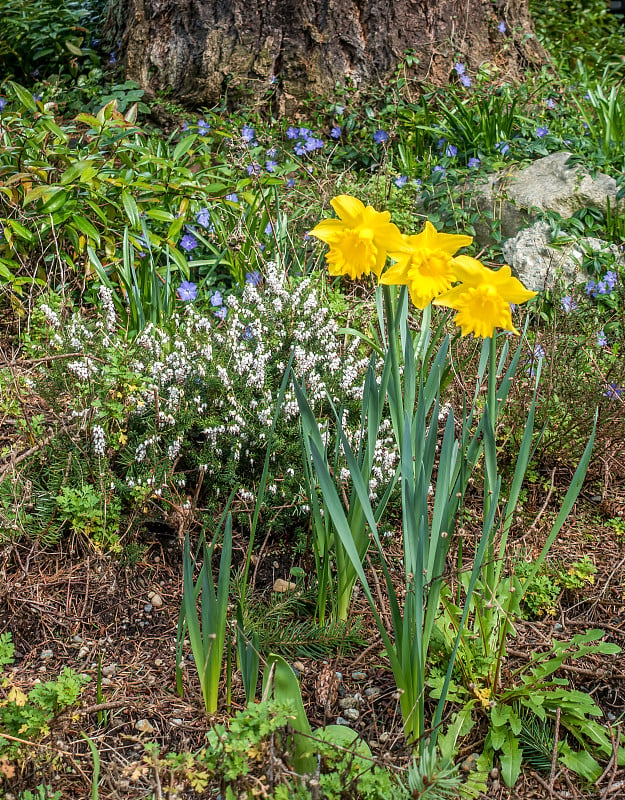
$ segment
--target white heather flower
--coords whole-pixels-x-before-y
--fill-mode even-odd
[[[107,331],[112,332],[114,331],[116,323],[116,313],[112,295],[112,290],[109,288],[104,286],[100,286],[99,295],[105,314],[105,323]]]
[[[94,425],[92,428],[92,440],[94,453],[98,456],[104,456],[105,452],[105,434],[103,428],[99,425]]]
[[[48,324],[52,327],[56,329],[60,328],[61,324],[58,315],[46,304],[41,304],[40,309],[44,315]]]

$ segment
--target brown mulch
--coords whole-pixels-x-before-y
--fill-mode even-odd
[[[38,680],[52,679],[66,666],[90,676],[79,710],[66,711],[54,722],[51,733],[31,752],[54,757],[13,764],[14,775],[0,784],[7,798],[44,780],[65,797],[89,797],[94,761],[81,733],[86,732],[98,749],[101,763],[100,800],[168,796],[144,758],[144,744],[157,741],[162,753],[193,751],[203,747],[207,726],[194,669],[185,667],[185,698],[175,692],[175,658],[176,630],[181,599],[181,549],[178,540],[151,541],[138,563],[124,567],[119,561],[88,552],[77,542],[46,550],[21,542],[5,546],[0,564],[0,632],[11,631],[17,652],[12,677],[26,691]],[[547,647],[554,636],[563,640],[594,626],[606,631],[606,639],[625,647],[625,540],[599,523],[591,532],[581,510],[555,542],[551,558],[570,563],[591,552],[597,567],[594,586],[587,592],[563,594],[557,617],[518,624],[516,640],[510,642],[508,668],[512,670],[526,663],[532,653]],[[394,681],[382,658],[379,638],[373,630],[365,651],[335,654],[329,664],[343,675],[337,698],[375,685],[381,692],[372,700],[364,700],[356,726],[382,764],[391,756],[394,764],[407,764],[408,756],[401,733],[400,715]],[[610,762],[596,787],[586,788],[560,768],[551,777],[526,771],[513,791],[506,789],[494,771],[487,798],[598,798],[602,800],[625,797],[625,772]],[[578,659],[557,674],[594,697],[608,721],[619,720],[625,710],[625,664],[621,656]],[[323,665],[309,659],[295,659],[312,727],[335,721],[340,711],[335,703],[327,713],[315,700],[315,682]],[[289,576],[284,550],[274,554],[269,546],[263,558],[268,566],[266,579]],[[523,529],[514,532],[518,544],[530,553],[537,552],[540,529],[523,538]],[[477,726],[475,736],[459,755],[464,759],[479,751],[485,728]],[[232,712],[241,707],[242,693],[234,680]],[[164,603],[161,608],[150,607],[149,592],[157,592]],[[95,697],[98,663],[102,669],[102,698]],[[363,600],[357,596],[353,614],[367,616]],[[351,677],[355,670],[366,672],[366,683],[360,683]],[[201,796],[189,791],[178,796],[189,798]],[[40,658],[45,650],[53,651],[49,658]],[[215,719],[226,720],[225,708]]]

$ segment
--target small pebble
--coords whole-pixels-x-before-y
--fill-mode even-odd
[[[357,709],[353,708],[347,708],[343,710],[343,715],[348,721],[353,722],[359,719],[361,713]]]
[[[102,668],[102,675],[109,677],[113,676],[115,674],[116,670],[116,664],[112,664],[106,666]]]
[[[139,719],[135,724],[135,729],[143,733],[150,733],[154,732],[154,728],[152,724],[146,719]]]
[[[354,696],[347,696],[340,699],[339,702],[339,708],[344,709],[357,708],[358,704],[358,699]]]
[[[78,660],[84,659],[89,653],[90,649],[89,647],[83,646],[82,646],[78,652],[77,657]]]
[[[349,726],[349,724],[348,720],[341,716],[339,716],[336,720],[336,724],[339,725]]]
[[[150,613],[153,609],[153,605],[150,603],[148,603],[144,605],[144,610],[146,613]]]
[[[377,686],[372,686],[364,689],[364,696],[371,699],[375,698],[381,694],[381,688]]]
[[[274,583],[272,588],[274,592],[281,593],[292,591],[296,589],[296,584],[292,582],[284,580],[285,579],[278,578]]]
[[[563,629],[562,623],[556,622],[553,627],[554,631],[557,632],[561,632]]]
[[[305,672],[305,668],[304,664],[300,661],[295,661],[293,664],[293,668],[299,672],[299,673],[303,673]]]
[[[387,742],[388,741],[390,737],[390,733],[386,732],[382,732],[379,736],[378,739],[379,743],[383,744]]]
[[[154,666],[159,667],[163,666],[163,662],[164,663],[162,659],[159,658],[154,660]]]
[[[72,642],[79,644],[82,643],[83,639],[81,635],[80,634],[76,634],[72,636]]]
[[[149,599],[153,607],[157,609],[161,608],[163,605],[163,599],[158,593],[154,592],[149,594],[147,599]]]
[[[53,656],[53,652],[51,649],[47,649],[42,651],[40,655],[40,659],[45,661],[50,660]]]
[[[359,671],[355,671],[351,673],[351,678],[356,681],[359,681],[366,680],[368,676],[366,672]]]
[[[109,677],[103,677],[101,680],[101,684],[104,686],[108,686],[112,685],[112,679]]]
[[[172,717],[171,722],[172,725],[181,726],[183,725],[183,720],[180,718],[173,718]]]

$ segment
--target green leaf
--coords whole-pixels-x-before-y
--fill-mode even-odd
[[[35,240],[35,235],[26,228],[15,220],[8,219],[10,220],[6,220],[6,224],[10,227],[17,237],[32,244]]]
[[[127,190],[124,190],[121,196],[122,202],[128,219],[133,229],[140,229],[140,222],[139,211],[135,200]]]
[[[502,752],[501,759],[502,776],[504,781],[509,788],[514,786],[520,774],[522,759],[522,751],[520,747],[518,738],[513,733],[510,729],[507,729],[505,740],[501,748]]]
[[[294,736],[294,746],[296,754],[293,760],[293,764],[296,770],[302,774],[313,771],[316,765],[316,760],[311,754],[313,749],[311,736],[312,732],[304,707],[298,680],[292,668],[281,656],[270,654],[267,663],[263,678],[262,701],[272,698],[279,703],[286,704],[295,716],[291,726],[298,732],[307,736]]]
[[[97,169],[91,160],[86,159],[75,162],[68,167],[61,176],[60,182],[63,186],[74,182],[77,180],[81,182],[88,182],[93,176],[97,174]]]
[[[36,102],[30,92],[15,82],[9,81],[9,85],[20,102],[24,107],[33,112],[37,112],[37,107]]]
[[[90,221],[79,215],[73,215],[73,224],[84,234],[92,240],[98,245],[100,244],[100,234]]]
[[[172,160],[176,162],[184,155],[185,155],[192,146],[197,137],[197,134],[191,134],[186,137],[179,142],[174,150],[172,156]]]
[[[561,742],[559,749],[559,758],[566,767],[590,782],[595,782],[602,775],[602,769],[598,762],[586,751],[575,751],[565,742]]]

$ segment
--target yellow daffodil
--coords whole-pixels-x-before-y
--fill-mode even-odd
[[[346,195],[340,195],[331,200],[331,204],[340,219],[324,219],[310,231],[311,235],[328,244],[330,248],[326,256],[329,271],[332,276],[345,275],[355,279],[373,272],[379,277],[385,263],[389,250],[395,250],[402,246],[402,236],[399,230],[390,220],[390,211],[379,212],[370,206],[365,206],[359,199]]]
[[[466,256],[458,256],[454,261],[454,270],[457,278],[461,283],[435,299],[433,304],[449,307],[458,311],[454,322],[460,327],[463,336],[473,333],[475,337],[491,337],[497,327],[518,333],[513,324],[510,303],[521,304],[534,297],[537,293],[526,289],[520,281],[512,276],[510,266],[504,266],[496,271],[487,268],[476,259]]]
[[[472,240],[471,236],[439,233],[428,220],[423,231],[416,235],[403,235],[403,246],[396,251],[390,251],[389,254],[396,262],[381,276],[380,283],[392,285],[407,285],[413,304],[422,310],[437,296],[451,288],[455,278],[453,254],[460,248],[471,244]]]

